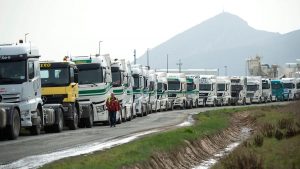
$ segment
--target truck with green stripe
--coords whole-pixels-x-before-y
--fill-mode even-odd
[[[165,72],[156,72],[157,78],[157,102],[158,106],[157,110],[160,111],[165,110],[165,111],[169,109],[173,109],[173,107],[172,103],[168,98],[168,88],[167,73]]]
[[[71,58],[72,61],[76,63],[79,71],[78,75],[79,89],[79,101],[91,101],[91,106],[93,110],[93,122],[102,122],[108,124],[109,122],[109,114],[107,110],[105,102],[110,95],[112,86],[111,60],[109,55],[103,55],[99,56],[76,56]],[[117,122],[121,124],[121,116],[119,112],[117,112]]]
[[[112,75],[112,90],[115,95],[118,99],[120,103],[121,108],[122,120],[124,122],[128,120],[129,122],[133,117],[134,119],[133,102],[132,79],[131,72],[131,67],[130,62],[125,63],[125,59],[114,59],[114,60],[111,65]]]
[[[187,104],[188,108],[197,107],[198,107],[199,93],[199,85],[200,79],[199,81],[199,76],[195,75],[191,75],[193,74],[190,75],[186,75],[187,87]]]
[[[145,75],[143,71],[142,65],[138,64],[134,64],[136,65],[132,65],[132,76],[134,81],[133,86],[133,95],[134,103],[135,107],[136,115],[141,116],[147,115],[148,113],[148,106],[146,102],[145,101],[145,97],[144,90],[146,89],[147,85],[147,83]]]
[[[174,108],[177,107],[181,107],[179,108],[183,109],[187,108],[187,96],[186,98],[187,90],[187,84],[186,80],[185,73],[169,73],[167,74],[168,86],[168,99],[172,101]]]

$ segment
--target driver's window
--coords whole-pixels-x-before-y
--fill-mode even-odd
[[[33,79],[35,77],[34,70],[34,63],[32,62],[28,62],[28,73],[29,79]]]

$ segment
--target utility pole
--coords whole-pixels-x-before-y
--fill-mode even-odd
[[[167,55],[167,74],[168,72],[168,53]]]
[[[24,38],[26,44],[27,37],[26,39],[26,36],[29,35],[29,33],[25,33],[25,40]]]
[[[136,49],[134,49],[134,64],[136,64]]]
[[[181,66],[184,64],[180,61],[182,60],[180,58],[178,63],[176,63],[179,67],[179,73],[181,73]]]

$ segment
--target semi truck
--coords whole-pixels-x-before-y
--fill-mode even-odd
[[[168,88],[167,73],[165,72],[156,72],[157,78],[157,90],[158,106],[157,110],[160,111],[165,110],[165,111],[169,109],[173,109],[173,105],[172,104],[168,98]]]
[[[235,105],[239,104],[241,105],[245,105],[248,101],[248,103],[250,102],[250,98],[247,98],[247,78],[243,76],[234,76],[230,78],[231,82],[231,103]]]
[[[168,89],[168,99],[171,100],[172,103],[174,107],[179,107],[182,109],[188,108],[187,107],[187,99],[186,95],[187,89],[187,84],[186,80],[185,73],[167,73]]]
[[[93,123],[100,123],[109,124],[109,114],[106,107],[106,99],[110,97],[110,93],[112,93],[112,79],[111,64],[111,60],[109,55],[101,55],[99,56],[74,56],[70,59],[76,63],[79,71],[78,75],[79,89],[79,96],[78,100],[81,102],[86,101],[90,102],[90,107],[92,107],[93,113]],[[122,119],[119,110],[116,115],[117,123],[121,123]]]
[[[209,106],[215,106],[219,104],[220,106],[222,99],[218,99],[217,94],[216,77],[215,75],[200,75],[199,90],[199,105],[204,106],[208,105]]]
[[[149,70],[149,90],[148,99],[147,97],[149,104],[151,113],[152,111],[156,112],[158,111],[158,107],[157,90],[157,75],[156,75],[154,70]]]
[[[294,78],[282,78],[281,80],[283,84],[284,88],[284,94],[283,92],[284,100],[295,100],[300,98],[300,88],[299,90],[300,84],[300,79]],[[298,85],[298,89],[297,87]]]
[[[32,44],[24,43],[20,40],[19,43],[9,44],[4,44],[0,45],[0,132],[6,139],[17,139],[21,128],[29,129],[29,130],[32,135],[36,135],[40,134],[41,128],[45,126],[52,126],[58,133],[62,128],[62,114],[60,105],[55,104],[46,106],[43,103],[41,96],[41,89],[40,68],[39,57],[40,57],[38,48]]]
[[[70,129],[74,130],[80,127],[89,127],[89,128],[93,126],[92,113],[92,109],[89,105],[89,102],[80,102],[76,99],[78,99],[78,70],[74,62],[66,61],[61,62],[40,62],[40,68],[42,91],[42,98],[45,106],[49,106],[52,104],[57,104],[61,105],[64,122]],[[46,126],[44,128],[46,132],[51,132],[53,128]]]
[[[131,70],[132,68],[133,86],[133,96],[135,108],[136,114],[138,116],[143,116],[148,114],[148,106],[146,102],[145,104],[145,97],[144,92],[146,85],[147,87],[146,83],[145,74],[144,76],[142,65],[138,64],[134,64],[136,65],[132,65]]]
[[[120,103],[121,108],[122,120],[124,122],[128,120],[130,120],[134,117],[133,108],[133,101],[131,77],[130,63],[128,62],[126,65],[125,59],[114,59],[111,66],[112,74],[112,88],[113,92],[118,99]]]
[[[217,95],[219,102],[218,106],[219,105],[221,106],[224,105],[231,105],[231,82],[229,77],[225,76],[218,76],[216,80],[217,86]]]
[[[191,75],[193,74],[189,75],[186,75],[187,87],[187,104],[188,108],[197,107],[198,107],[199,97],[199,76],[195,75]]]
[[[282,82],[280,81],[282,80],[271,80],[272,96],[275,97],[274,101],[279,101],[277,100],[283,101],[284,99],[283,92],[284,94],[284,87]]]
[[[262,81],[262,94],[263,100],[265,103],[267,102],[271,102],[276,99],[275,98],[275,97],[272,96],[272,93],[271,80],[266,78],[263,78]]]
[[[261,76],[248,76],[247,79],[247,97],[250,98],[250,103],[262,103],[263,99],[262,90],[262,81]]]

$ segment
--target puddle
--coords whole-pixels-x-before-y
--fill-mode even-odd
[[[149,130],[151,131],[141,132],[143,133],[134,134],[128,137],[119,139],[114,139],[110,141],[102,143],[98,142],[93,143],[76,147],[47,154],[38,155],[26,157],[6,165],[0,165],[0,169],[34,169],[42,166],[46,164],[63,158],[81,155],[84,154],[88,154],[97,151],[99,151],[114,147],[123,144],[127,143],[136,139],[142,136],[153,133],[159,132],[161,130]]]
[[[177,125],[178,126],[180,127],[191,126],[194,124],[194,118],[193,120],[192,115],[189,115],[187,119],[183,122]]]
[[[238,139],[239,141],[229,144],[227,147],[217,153],[213,155],[213,157],[207,160],[201,162],[201,164],[197,166],[192,168],[193,169],[208,169],[212,167],[213,165],[217,163],[219,159],[220,159],[225,155],[226,155],[236,148],[243,140],[247,139],[250,135],[250,133],[251,129],[249,128],[244,127],[240,129],[242,130],[241,131],[240,138]]]

